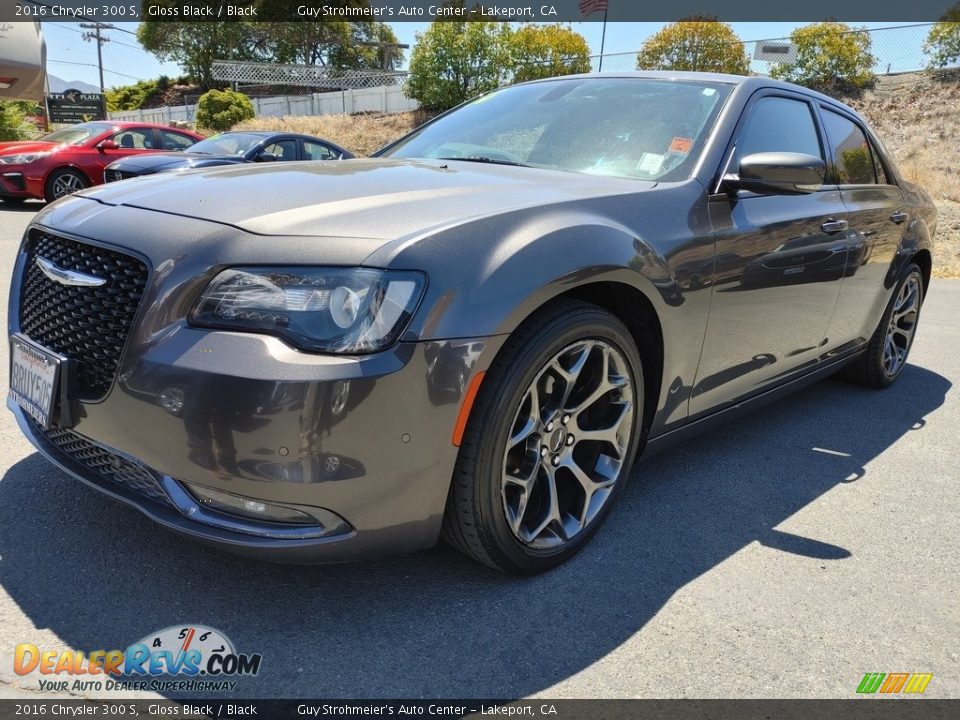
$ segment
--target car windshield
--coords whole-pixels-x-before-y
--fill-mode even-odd
[[[48,134],[40,138],[41,141],[68,145],[77,145],[102,134],[114,128],[114,125],[107,123],[84,123],[61,129]]]
[[[445,159],[528,166],[651,180],[678,180],[688,177],[731,86],[719,83],[615,78],[575,78],[514,86],[489,93],[440,118],[377,154],[384,157]]]
[[[263,136],[254,134],[236,132],[238,133],[230,133],[218,134],[197,143],[189,148],[189,153],[238,156],[243,155],[256,145],[263,141]]]

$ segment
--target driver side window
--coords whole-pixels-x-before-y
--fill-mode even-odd
[[[275,155],[278,161],[293,161],[297,160],[297,145],[296,140],[290,139],[286,139],[271,144],[265,147],[262,152],[267,153],[271,153]]]
[[[134,129],[127,129],[113,135],[111,139],[115,142],[121,150],[146,150],[153,149],[153,136],[152,130]]]
[[[740,160],[751,154],[765,152],[789,152],[800,153],[822,158],[822,151],[810,104],[803,101],[777,96],[761,97],[752,108],[740,133],[730,171],[736,172]]]

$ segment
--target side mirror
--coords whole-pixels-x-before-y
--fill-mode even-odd
[[[728,174],[723,178],[722,185],[726,190],[745,190],[760,194],[777,195],[808,194],[818,191],[822,186],[826,172],[826,166],[822,158],[800,153],[778,152],[763,152],[749,155],[742,159],[736,175]]]
[[[98,150],[115,150],[119,149],[119,145],[113,140],[108,139],[102,141],[96,146]]]
[[[278,160],[278,158],[276,154],[268,152],[262,152],[256,157],[256,162],[274,162]]]

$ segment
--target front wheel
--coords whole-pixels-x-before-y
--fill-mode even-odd
[[[846,368],[847,379],[873,388],[881,389],[892,385],[903,371],[916,331],[924,295],[923,273],[916,264],[911,263],[905,270],[896,288],[885,312],[868,345],[866,352]]]
[[[48,203],[74,193],[89,186],[89,184],[85,177],[78,172],[68,168],[55,171],[48,179],[45,188],[45,198]]]
[[[626,480],[637,449],[643,412],[643,378],[641,361],[631,335],[619,320],[601,308],[584,303],[564,300],[556,302],[527,321],[507,342],[484,378],[464,434],[444,522],[443,538],[458,550],[501,571],[532,575],[553,568],[581,549],[602,524]]]

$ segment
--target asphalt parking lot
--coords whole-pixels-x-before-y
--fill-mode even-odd
[[[852,697],[865,672],[931,672],[927,697],[960,697],[960,406],[955,385],[960,381],[960,281],[936,280],[931,288],[910,363],[897,385],[884,392],[867,391],[832,379],[641,464],[604,529],[581,555],[553,573],[528,580],[501,576],[444,549],[361,564],[313,567],[272,566],[239,559],[186,542],[51,467],[24,440],[4,407],[0,424],[0,697],[38,696],[36,680],[13,675],[13,646],[27,642],[54,649],[122,648],[155,630],[196,622],[222,630],[241,651],[263,654],[261,674],[238,683],[238,697]],[[0,211],[0,290],[5,318],[11,266],[21,234],[40,204]]]

